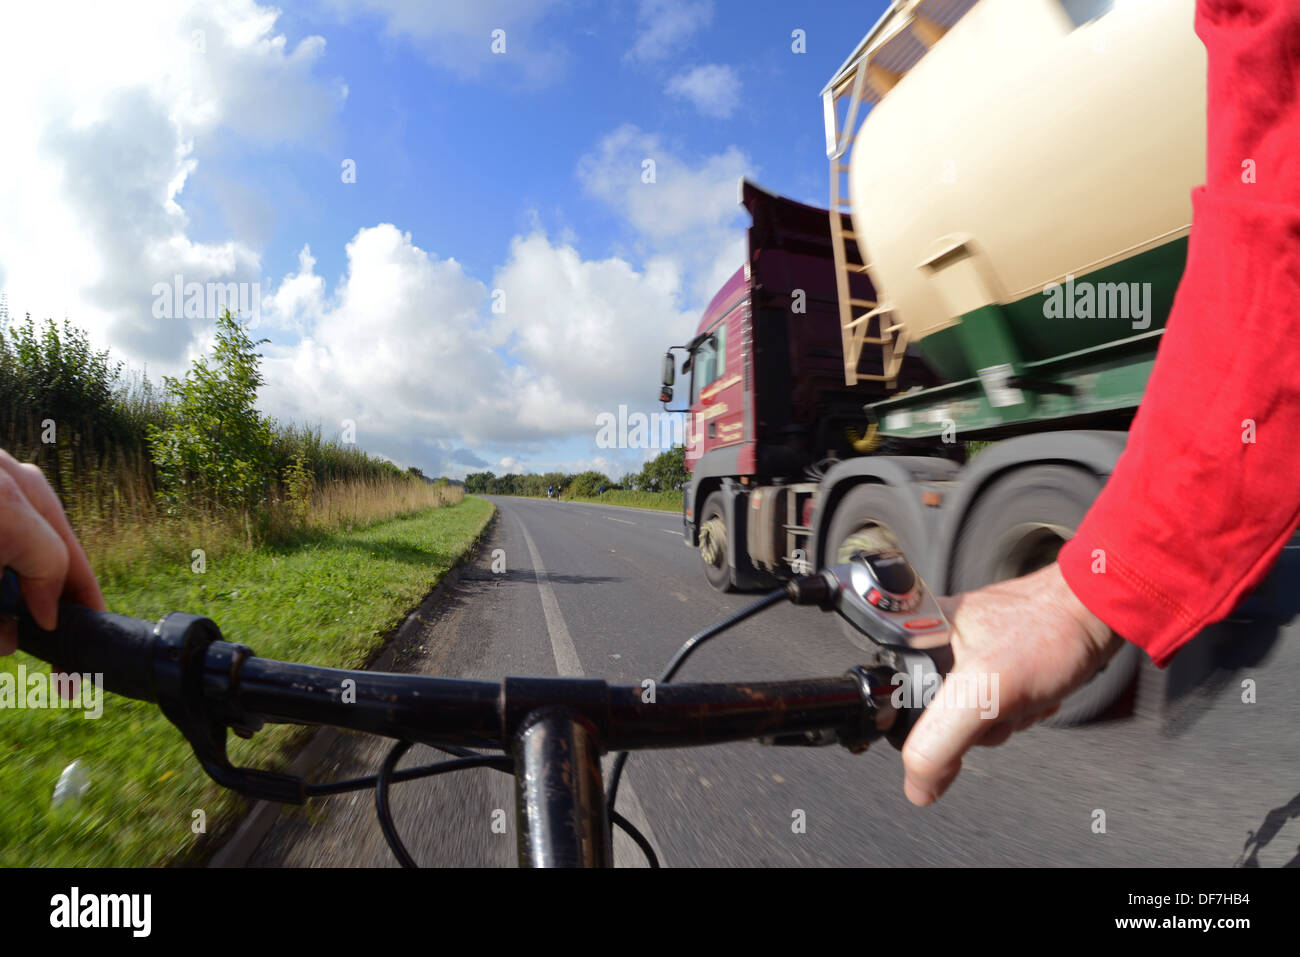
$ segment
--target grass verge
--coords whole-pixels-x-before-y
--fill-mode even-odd
[[[490,502],[470,497],[461,502],[360,528],[306,533],[293,543],[232,550],[208,561],[205,574],[192,573],[189,561],[148,560],[130,570],[118,569],[103,585],[110,609],[151,620],[176,609],[212,617],[228,640],[246,643],[262,656],[347,668],[362,666],[406,615],[470,549],[494,513]],[[247,802],[212,783],[199,767],[187,743],[154,706],[106,694],[101,719],[89,720],[78,710],[0,710],[0,866],[146,866],[191,861],[212,850]],[[229,735],[231,760],[237,764],[279,768],[287,764],[304,729],[271,725],[249,741]],[[61,771],[75,759],[86,769],[90,787],[76,807],[51,808],[51,797]],[[41,662],[20,653],[0,660],[0,671],[48,671]]]

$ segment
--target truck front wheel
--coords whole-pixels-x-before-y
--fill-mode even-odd
[[[708,496],[703,507],[698,535],[698,547],[706,579],[712,587],[721,592],[732,591],[731,573],[727,558],[727,529],[723,495],[716,491]]]
[[[827,536],[823,564],[829,566],[846,563],[857,550],[875,551],[890,548],[901,550],[915,568],[926,568],[924,551],[925,536],[907,510],[899,492],[893,487],[875,483],[866,483],[851,489],[835,508]],[[840,627],[847,638],[858,647],[869,648],[868,641],[850,622],[840,619]]]
[[[953,591],[958,592],[973,590],[1003,580],[1024,576],[1055,561],[1060,547],[1072,537],[1101,488],[1101,480],[1081,469],[1056,465],[1040,465],[1017,470],[994,482],[978,499],[955,546],[953,566]],[[1056,715],[1042,723],[1060,727],[1079,725],[1100,715],[1130,686],[1140,664],[1140,650],[1127,642],[1102,671],[1063,701]]]

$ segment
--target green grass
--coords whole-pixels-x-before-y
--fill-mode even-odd
[[[102,718],[90,721],[78,710],[0,710],[0,866],[93,866],[156,865],[196,859],[213,850],[247,805],[244,799],[216,786],[200,769],[187,743],[154,706],[106,694]],[[205,574],[193,574],[189,565],[158,562],[117,574],[103,585],[110,610],[153,620],[174,609],[212,617],[228,640],[246,643],[262,656],[347,668],[361,666],[373,656],[387,636],[468,550],[489,521],[494,507],[480,498],[466,498],[463,502],[354,530],[309,536],[295,545],[241,550],[210,560]],[[283,767],[306,736],[304,729],[270,725],[248,742],[229,735],[231,759],[236,764]],[[61,770],[76,759],[88,770],[90,786],[78,808],[53,810],[50,801]],[[0,660],[0,670],[48,670],[41,662],[20,653]],[[206,838],[193,832],[198,810],[206,817]]]
[[[683,497],[681,492],[659,492],[616,490],[610,490],[597,497],[580,497],[566,498],[565,501],[585,502],[645,508],[676,512],[681,512],[683,505]]]

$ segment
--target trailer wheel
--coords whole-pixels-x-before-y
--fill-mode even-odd
[[[703,507],[698,535],[698,548],[706,579],[713,588],[722,592],[733,591],[730,569],[727,562],[727,529],[723,495],[716,491],[708,496]]]
[[[836,507],[827,534],[827,546],[823,555],[823,564],[829,566],[846,562],[857,549],[895,548],[901,550],[914,567],[925,567],[924,552],[926,539],[923,530],[917,526],[895,487],[869,482],[849,491]],[[845,620],[836,616],[846,637],[857,646],[866,648],[867,639]]]
[[[952,591],[962,592],[1031,573],[1053,562],[1065,541],[1072,537],[1101,488],[1100,480],[1082,469],[1055,465],[1041,465],[1018,470],[994,482],[977,500],[954,547]],[[1082,724],[1102,714],[1128,688],[1136,676],[1141,657],[1138,647],[1126,643],[1101,672],[1063,701],[1058,712],[1042,723],[1050,726],[1067,727]]]

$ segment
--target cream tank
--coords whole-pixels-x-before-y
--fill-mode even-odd
[[[853,142],[848,171],[850,211],[877,293],[924,355],[927,338],[953,327],[974,310],[994,303],[1005,307],[1028,360],[1114,338],[1116,325],[1076,323],[1044,330],[1039,302],[1051,284],[1090,276],[1157,284],[1156,302],[1169,303],[1178,280],[1192,212],[1190,193],[1205,177],[1206,55],[1194,28],[1194,0],[1114,0],[1098,18],[1076,23],[1062,0],[980,0],[870,109]],[[972,371],[955,367],[941,370],[954,378]],[[959,357],[946,352],[948,365],[961,365]]]

